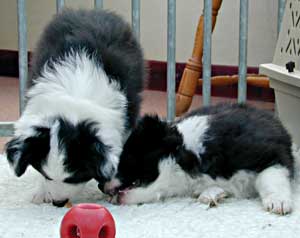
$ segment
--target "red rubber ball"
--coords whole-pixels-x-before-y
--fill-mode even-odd
[[[60,232],[60,237],[63,238],[115,238],[116,233],[114,220],[110,212],[104,207],[100,205],[96,204],[90,204],[86,203],[84,204],[80,204],[73,207],[66,213],[61,223]]]

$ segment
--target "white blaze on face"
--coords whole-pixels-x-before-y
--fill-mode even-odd
[[[114,155],[110,152],[108,152],[107,157],[102,167],[101,168],[101,172],[103,176],[107,179],[111,179],[112,178],[116,175],[118,163],[119,163],[119,157]]]
[[[50,149],[46,162],[42,168],[48,177],[56,181],[62,181],[67,178],[71,176],[71,174],[66,171],[65,168],[64,164],[65,156],[66,156],[64,151],[59,148],[58,134],[60,126],[59,121],[55,121],[51,128],[50,133]]]
[[[63,163],[65,158],[65,153],[59,149],[58,139],[59,123],[58,121],[55,121],[51,128],[50,133],[50,150],[46,162],[42,167],[43,172],[52,180],[45,180],[44,185],[44,191],[48,194],[44,196],[49,196],[51,201],[59,201],[72,198],[74,196],[82,189],[83,185],[81,184],[69,184],[64,182],[64,180],[72,175],[66,171]]]

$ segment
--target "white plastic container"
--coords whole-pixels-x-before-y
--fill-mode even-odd
[[[281,120],[292,136],[295,143],[300,147],[300,73],[299,69],[300,65],[300,1],[296,0],[287,0],[282,24],[273,60],[273,63],[260,65],[260,73],[267,75],[270,79],[270,86],[275,90],[275,97],[278,114]],[[294,72],[289,73],[286,68],[286,64],[291,61],[295,63],[295,67]]]

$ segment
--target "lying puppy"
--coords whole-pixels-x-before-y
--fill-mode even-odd
[[[131,134],[124,147],[120,160],[116,177],[104,185],[104,192],[113,195],[120,191],[116,196],[118,202],[122,204],[131,204],[152,202],[169,197],[180,196],[188,196],[197,197],[199,201],[203,203],[214,204],[229,196],[234,196],[240,198],[249,198],[259,194],[265,209],[271,212],[282,214],[290,213],[292,209],[291,177],[293,176],[293,169],[294,163],[291,148],[291,138],[280,122],[270,113],[244,105],[232,104],[225,104],[205,108],[195,111],[173,124],[169,124],[155,116],[146,116],[142,118],[137,127]]]
[[[123,145],[127,138],[130,131],[135,125],[140,105],[140,93],[143,88],[144,64],[142,51],[128,24],[115,14],[99,10],[85,11],[66,10],[54,17],[42,35],[35,52],[30,81],[30,88],[27,95],[28,99],[24,113],[15,125],[15,137],[6,145],[6,152],[7,158],[17,176],[21,176],[29,165],[33,166],[42,176],[42,185],[33,199],[34,203],[51,202],[62,207],[66,201],[77,193],[88,180],[95,179],[102,183],[110,179],[115,173]]]

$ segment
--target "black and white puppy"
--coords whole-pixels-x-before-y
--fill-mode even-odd
[[[142,51],[128,24],[124,22],[122,18],[112,13],[98,10],[66,10],[56,16],[45,29],[37,46],[34,57],[26,107],[24,112],[19,120],[15,125],[15,136],[6,146],[6,152],[7,158],[17,176],[21,176],[29,165],[35,168],[42,176],[43,180],[40,188],[32,200],[37,203],[46,202],[52,202],[57,205],[61,205],[78,192],[87,181],[94,179],[102,183],[110,179],[115,173],[123,145],[136,122],[140,104],[140,93],[143,88],[144,64]]]
[[[131,134],[124,147],[120,160],[116,177],[104,185],[104,192],[112,195],[120,192],[115,197],[120,204],[131,204],[152,202],[169,197],[180,196],[186,196],[197,197],[200,202],[212,204],[228,196],[234,196],[240,198],[248,198],[259,194],[265,209],[278,214],[285,214],[291,212],[292,206],[291,178],[293,174],[294,161],[291,148],[291,138],[278,119],[270,113],[246,105],[230,104],[224,104],[200,109],[191,113],[173,124],[169,124],[155,116],[146,116],[142,118],[137,127]]]

